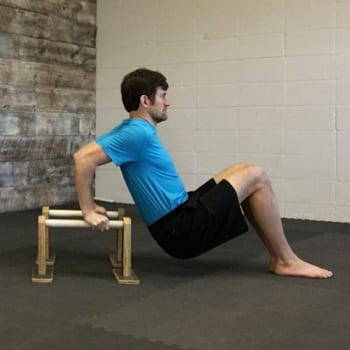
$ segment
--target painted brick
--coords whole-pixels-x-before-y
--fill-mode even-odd
[[[278,107],[263,107],[255,108],[247,107],[245,108],[240,108],[239,113],[239,126],[240,130],[247,130],[245,129],[254,130],[284,130],[284,113],[282,108]]]
[[[118,124],[125,118],[127,118],[127,114],[125,110],[123,109],[97,109],[96,114],[97,123],[96,124],[96,135],[98,136],[110,130],[116,126]]]
[[[204,63],[198,63],[198,85],[212,85],[231,84],[238,83],[239,79],[239,62],[235,60],[233,61],[214,62]]]
[[[350,132],[350,106],[348,107],[337,107],[336,112],[336,126],[337,130],[342,131],[349,130]]]
[[[156,53],[156,57],[149,59],[153,62],[158,62],[158,64],[167,64],[182,63],[180,64],[191,62],[195,62],[196,58],[196,46],[194,42],[188,41],[190,42],[182,41],[184,42],[166,43],[160,43],[157,47]],[[141,47],[140,49],[139,58],[141,62],[144,58],[145,52]],[[142,66],[147,66],[147,60],[139,63]]]
[[[341,105],[349,105],[350,97],[350,81],[338,81],[336,87],[335,95],[336,103],[338,106]]]
[[[196,162],[197,154],[194,152],[191,153],[187,152],[174,152],[173,151],[172,156],[176,165],[177,170],[181,173],[186,174],[195,174],[197,170],[197,160]]]
[[[336,7],[334,3],[326,4],[322,4],[316,3],[312,4],[307,2],[301,7],[295,7],[287,9],[287,27],[286,27],[288,31],[296,31],[312,29],[334,28],[336,24]]]
[[[162,20],[158,21],[157,26],[157,42],[165,42],[188,41],[193,41],[196,36],[196,23],[193,19],[191,20],[183,20],[182,16],[179,18],[173,17],[169,18],[164,21]]]
[[[341,131],[339,132],[337,132],[337,154],[343,156],[350,156],[350,131],[343,132]]]
[[[169,150],[171,152],[195,152],[195,138],[192,130],[187,130],[189,129],[183,130],[183,129],[178,133],[174,133],[173,130],[162,128],[159,129],[159,134],[165,145]]]
[[[240,106],[279,106],[283,104],[284,98],[284,92],[283,83],[261,83],[257,84],[240,84],[238,94],[239,92],[239,97],[238,102]]]
[[[336,71],[335,60],[334,56],[330,55],[324,56],[307,56],[287,57],[285,61],[286,63],[286,79],[291,81],[296,80],[304,81],[311,80],[328,80],[335,79],[336,75]]]
[[[197,0],[163,0],[161,1],[157,1],[157,11],[159,18],[173,19],[174,18],[180,18],[183,20],[190,20],[195,18],[197,10],[196,7]],[[153,13],[150,17],[153,17]],[[164,31],[168,31],[167,29]]]
[[[348,1],[322,0],[219,0],[214,3],[210,0],[151,0],[145,12],[133,13],[142,4],[141,0],[108,2],[97,2],[103,17],[97,17],[100,30],[97,43],[97,133],[106,131],[127,114],[123,110],[118,90],[122,76],[139,65],[162,71],[167,76],[170,86],[168,93],[170,101],[169,120],[159,126],[159,134],[170,151],[188,189],[196,188],[218,171],[232,162],[247,162],[261,165],[271,177],[283,216],[289,217],[350,222],[349,179],[350,120],[349,116],[350,100],[350,5]],[[120,176],[115,192],[119,199],[132,201]],[[105,180],[101,186],[108,195],[108,186]],[[16,126],[7,122],[8,131]],[[105,8],[110,7],[114,17]]]
[[[290,155],[284,158],[284,166],[283,164],[284,172],[284,178],[289,179],[298,179],[331,180],[335,180],[336,176],[336,160],[334,156],[325,156],[321,154],[316,155],[312,154],[313,155]]]
[[[220,38],[213,40],[204,39],[197,42],[197,58],[199,62],[226,60],[239,59],[239,40],[237,36],[232,38]]]
[[[334,100],[334,96],[335,82],[331,81],[321,82],[286,82],[286,105],[289,106],[322,105],[333,105],[335,101]]]
[[[350,187],[350,182],[338,182],[336,185],[336,203],[337,205],[341,205],[348,206],[348,205],[350,201],[350,192],[348,191],[349,185]]]
[[[238,9],[242,11],[249,9],[252,10],[262,10],[267,9],[284,8],[284,6],[285,0],[262,0],[258,1],[254,0],[236,0]]]
[[[197,107],[233,107],[238,106],[238,93],[239,93],[237,85],[233,85],[215,86],[207,85],[209,86],[199,86],[197,90]]]
[[[335,189],[334,182],[330,181],[299,180],[290,180],[285,188],[284,193],[284,200],[287,202],[315,203],[316,204],[334,204],[335,196]]]
[[[169,91],[168,96],[170,100],[171,98],[171,104],[172,104],[178,108],[192,108],[196,106],[196,89],[193,87],[174,87]]]
[[[337,55],[335,59],[336,63],[335,70],[336,68],[336,79],[339,80],[350,80],[350,55]]]
[[[159,128],[162,129],[169,129],[173,131],[178,130],[189,130],[194,130],[196,126],[196,112],[194,108],[170,108],[168,111],[168,118],[167,122],[161,124]]]
[[[284,156],[279,154],[274,155],[272,154],[250,153],[252,154],[244,153],[240,153],[237,157],[237,161],[241,163],[248,163],[255,164],[262,167],[271,178],[283,178],[284,174],[284,161],[283,163]],[[272,182],[275,183],[275,181]]]
[[[283,131],[240,131],[238,136],[239,142],[239,152],[243,154],[247,153],[251,153],[258,154],[256,153],[269,154],[279,154],[283,152]]]
[[[282,81],[284,78],[284,58],[263,58],[261,59],[248,59],[239,61],[239,78],[240,82],[244,83],[253,82],[265,82]]]
[[[200,130],[196,132],[196,149],[199,153],[206,152],[226,152],[233,153],[237,151],[237,145],[236,147],[237,138],[235,133],[229,131],[213,130],[208,130],[202,131]]]
[[[326,217],[331,218],[328,220],[335,221],[334,218],[336,218],[334,206],[330,205],[317,205],[313,203],[312,204],[308,203],[306,204],[301,202],[299,203],[288,203],[284,204],[284,215],[286,218],[303,219],[322,221]]]
[[[157,70],[161,71],[167,78],[167,80],[170,85],[171,91],[173,87],[179,87],[196,86],[196,63],[180,63],[178,64],[174,64],[158,65]],[[124,72],[125,74],[125,69]]]
[[[208,40],[209,39],[215,39],[229,37],[235,37],[238,33],[238,23],[239,25],[238,15],[228,16],[226,13],[224,16],[220,16],[220,21],[217,20],[217,18],[200,17],[197,22],[197,31],[198,39]]]
[[[337,157],[337,180],[342,181],[350,181],[350,156],[341,156]]]
[[[303,106],[301,107],[287,107],[285,110],[285,126],[286,130],[310,130],[308,131],[317,130],[334,130],[335,126],[335,113],[333,107],[326,106],[322,107],[316,106]]]
[[[216,130],[214,129],[223,130],[229,130],[229,129],[233,130],[238,128],[238,108],[198,108],[197,110],[196,125],[197,129],[201,130],[205,129],[210,130]]]
[[[121,108],[120,93],[119,89],[100,89],[96,91],[96,108],[99,109],[106,109]],[[115,102],[120,101],[119,105]]]
[[[199,153],[197,161],[197,171],[202,174],[208,174],[209,176],[213,176],[224,169],[233,164],[237,162],[237,155],[234,153],[227,153],[223,151],[220,153],[220,157],[217,156],[217,153]]]
[[[350,52],[350,28],[338,28],[336,32],[336,41],[335,50],[337,54],[341,54],[345,53],[349,54]]]
[[[336,146],[336,135],[335,131],[309,131],[305,132],[298,130],[300,131],[287,131],[285,137],[285,152],[288,154],[312,154],[319,155],[317,154],[327,155],[331,156],[335,154]]]
[[[312,55],[333,54],[335,50],[335,34],[334,30],[330,29],[331,30],[314,30],[291,32],[286,32],[286,52],[287,56],[300,55]]]
[[[224,14],[225,15],[234,16],[237,12],[237,0],[219,0],[215,1],[215,5],[213,7],[213,2],[210,0],[200,0],[202,1],[197,1],[196,6],[197,4],[196,11],[196,18],[211,17],[216,19]]]
[[[338,0],[336,8],[336,23],[338,28],[341,27],[349,27],[350,25],[350,4],[348,1],[340,2]]]
[[[273,33],[271,34],[259,35],[241,36],[239,42],[239,58],[252,58],[275,57],[280,57],[283,55],[284,45],[284,35],[281,33]]]
[[[281,8],[265,8],[257,10],[244,10],[240,12],[239,19],[239,35],[248,35],[266,33],[270,33],[283,32],[285,25],[285,21],[284,8],[280,7]]]

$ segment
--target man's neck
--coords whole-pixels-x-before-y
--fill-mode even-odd
[[[157,124],[151,117],[147,112],[143,111],[142,111],[136,110],[138,111],[131,111],[129,114],[129,118],[134,119],[143,119],[147,121],[153,125],[156,126]]]

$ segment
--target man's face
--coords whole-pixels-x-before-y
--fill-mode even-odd
[[[148,112],[152,119],[155,123],[159,123],[168,119],[167,110],[167,108],[170,106],[166,91],[159,87],[156,92],[155,96],[154,103],[149,106]]]

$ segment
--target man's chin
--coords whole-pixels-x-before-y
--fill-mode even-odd
[[[163,115],[160,117],[153,117],[154,122],[159,123],[166,121],[168,118],[168,116],[167,115]]]

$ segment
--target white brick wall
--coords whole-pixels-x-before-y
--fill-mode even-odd
[[[188,189],[192,189],[229,164],[237,162],[251,162],[261,164],[271,176],[283,216],[287,217],[350,222],[350,2],[345,0],[98,0],[97,75],[97,135],[107,131],[126,116],[121,103],[119,88],[122,77],[132,69],[143,66],[162,71],[168,78],[170,89],[168,93],[171,104],[168,121],[158,127],[161,137],[171,152]],[[98,170],[96,182],[98,195],[124,202],[132,201],[118,170],[109,165]]]

